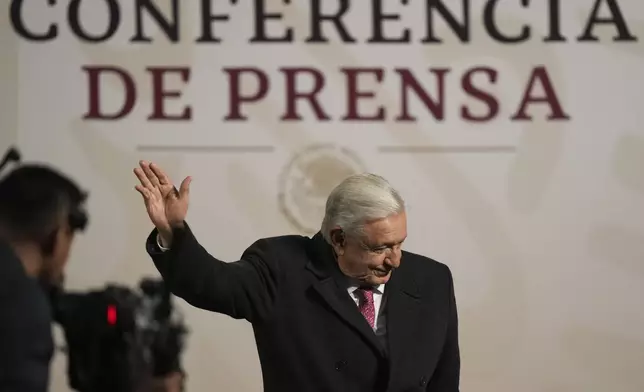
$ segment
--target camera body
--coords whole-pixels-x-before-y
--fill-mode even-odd
[[[81,293],[60,291],[52,297],[55,321],[62,327],[67,345],[69,386],[80,392],[105,392],[110,391],[135,392],[147,381],[153,378],[159,378],[181,370],[181,359],[187,331],[181,316],[173,307],[171,295],[162,281],[144,278],[140,283],[138,292],[121,285],[109,284],[104,289]]]

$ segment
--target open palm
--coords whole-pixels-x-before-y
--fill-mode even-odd
[[[163,170],[155,164],[143,161],[141,161],[138,167],[133,170],[140,182],[135,188],[143,197],[144,201],[150,220],[161,233],[170,233],[173,228],[181,227],[185,219],[187,213],[189,201],[189,186],[191,181],[191,177],[186,177],[182,182],[178,191]]]

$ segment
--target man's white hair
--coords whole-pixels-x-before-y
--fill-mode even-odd
[[[347,235],[360,236],[365,223],[372,220],[382,219],[405,211],[405,203],[399,193],[383,177],[370,173],[362,173],[348,177],[333,189],[327,199],[324,218],[321,227],[321,233],[327,242],[331,244],[331,231],[339,226]]]

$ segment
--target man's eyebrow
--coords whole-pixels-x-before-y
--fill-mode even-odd
[[[389,247],[401,244],[405,241],[407,237],[406,237],[399,241],[391,242],[391,241],[383,243],[382,245],[375,246],[375,248],[385,247]]]

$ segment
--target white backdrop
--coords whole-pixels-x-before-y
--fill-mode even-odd
[[[325,45],[306,44],[310,2],[285,6],[278,1],[268,2],[270,10],[283,13],[282,21],[272,21],[269,31],[278,36],[285,26],[295,26],[296,44],[247,44],[252,32],[252,2],[213,2],[221,12],[230,13],[230,21],[215,25],[221,44],[194,44],[200,29],[197,2],[181,2],[181,42],[170,44],[149,19],[145,19],[147,34],[156,35],[151,45],[128,44],[134,30],[133,6],[122,6],[122,26],[107,43],[91,45],[80,42],[68,29],[65,4],[49,8],[40,1],[25,5],[23,18],[33,31],[43,32],[51,21],[60,23],[58,39],[45,43],[31,43],[17,36],[10,25],[7,6],[0,8],[2,56],[0,74],[1,148],[16,142],[26,159],[49,162],[69,173],[90,191],[90,230],[78,239],[69,267],[68,286],[74,289],[100,288],[109,280],[133,285],[155,271],[143,248],[150,227],[131,172],[139,159],[153,160],[168,170],[176,180],[193,175],[189,220],[201,243],[217,257],[233,261],[258,237],[292,233],[310,234],[320,222],[320,208],[329,190],[345,175],[365,169],[383,175],[402,191],[410,206],[408,249],[447,263],[453,271],[460,314],[463,391],[490,392],[644,391],[644,314],[641,310],[644,294],[644,136],[641,105],[644,100],[644,48],[640,42],[613,42],[614,25],[596,26],[599,43],[576,42],[596,1],[578,0],[561,5],[561,31],[568,43],[542,43],[548,25],[546,1],[522,9],[517,2],[500,1],[498,26],[510,35],[527,22],[532,25],[533,39],[523,44],[501,45],[485,35],[481,22],[483,1],[471,1],[472,44],[461,44],[442,21],[435,26],[445,43],[425,46],[417,42],[425,34],[420,1],[406,7],[390,4],[385,8],[402,16],[386,29],[394,36],[403,25],[411,28],[414,44],[341,44],[329,25],[327,35],[337,42]],[[191,329],[185,360],[189,391],[224,390],[244,392],[261,390],[261,376],[250,324],[192,308],[179,300]],[[117,65],[134,75],[140,99],[129,117],[116,121],[87,121],[82,118],[88,107],[88,80],[82,66]],[[278,67],[313,67],[325,74],[326,84],[319,101],[334,120],[318,122],[306,102],[298,104],[305,121],[284,123],[285,81]],[[409,67],[431,95],[436,95],[436,80],[427,67],[452,68],[445,80],[445,121],[431,119],[417,97],[410,94],[410,106],[419,122],[401,123],[393,120],[400,107],[400,81],[393,68]],[[229,82],[222,67],[259,67],[270,77],[270,92],[257,104],[244,106],[248,122],[223,122],[229,103]],[[184,86],[175,75],[166,77],[170,86],[184,92],[167,107],[174,113],[192,105],[193,121],[147,121],[151,106],[150,79],[145,66],[188,66],[191,80]],[[378,87],[369,74],[361,80],[361,89],[377,91],[374,101],[360,103],[360,111],[373,114],[378,103],[389,111],[386,122],[343,123],[347,83],[339,67],[383,67],[386,80]],[[569,121],[548,121],[549,107],[537,104],[528,107],[533,121],[512,121],[533,68],[544,65]],[[493,121],[468,123],[459,117],[461,104],[470,104],[472,112],[485,113],[485,106],[464,94],[460,76],[477,65],[498,70],[496,85],[481,77],[475,83],[498,98],[501,112]],[[644,6],[639,0],[619,1],[632,35],[644,36]],[[99,32],[106,24],[104,2],[82,2],[81,16],[88,31]],[[353,4],[346,21],[357,37],[369,36],[368,2]],[[107,110],[117,110],[124,97],[119,80],[106,78],[101,95]],[[57,354],[53,369],[53,391],[67,391],[64,354]],[[461,2],[447,2],[459,19]],[[302,89],[312,87],[311,78],[304,75]],[[157,1],[167,13],[170,1]],[[246,94],[257,86],[249,79]],[[601,15],[609,15],[605,0]],[[544,94],[538,83],[534,95]]]

